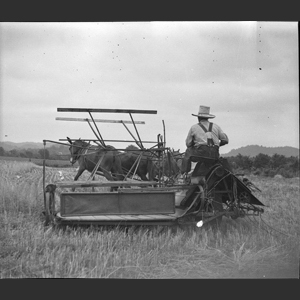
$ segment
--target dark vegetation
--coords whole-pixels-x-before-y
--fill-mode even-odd
[[[272,177],[276,175],[280,175],[283,177],[288,178],[299,177],[299,158],[293,156],[287,157],[283,155],[275,154],[271,156],[261,153],[253,157],[240,155],[228,157],[227,158],[233,169],[235,173],[240,173],[258,175]]]
[[[263,176],[273,177],[276,175],[280,175],[287,178],[299,177],[299,157],[293,156],[288,157],[284,155],[278,154],[269,155],[261,153],[255,156],[243,155],[240,153],[235,156],[228,156],[226,157],[231,165],[235,173],[251,174]],[[0,148],[0,159],[2,158],[16,160],[31,161],[38,165],[43,165],[43,159],[45,154],[46,166],[57,167],[70,167],[69,157],[70,158],[68,147],[62,145],[47,147],[44,153],[44,148],[28,149],[13,149],[8,151],[1,147]],[[131,145],[126,148],[129,150],[135,150],[139,148]]]
[[[250,157],[254,157],[260,153],[265,154],[271,156],[275,154],[283,155],[286,157],[294,156],[299,157],[299,149],[294,147],[287,146],[279,147],[268,147],[256,145],[247,145],[249,146],[244,146],[237,149],[234,149],[223,155],[227,157],[236,156],[239,154],[244,155],[242,156],[249,155]]]
[[[21,149],[19,148],[6,151],[3,147],[0,147],[0,159],[20,161],[29,161],[41,166],[43,165],[43,159],[46,158],[46,166],[53,167],[70,167],[69,157],[70,157],[69,153],[68,148],[64,146],[55,147],[51,147],[45,148],[37,149],[33,148],[25,149]]]

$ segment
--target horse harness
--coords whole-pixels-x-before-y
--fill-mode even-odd
[[[88,151],[92,146],[92,145],[87,146],[89,147],[81,147],[77,153],[75,153],[75,157],[72,161],[72,165],[76,163],[79,160],[80,156],[83,156],[83,159],[86,164],[86,155]],[[72,157],[74,157],[74,153],[72,150]]]

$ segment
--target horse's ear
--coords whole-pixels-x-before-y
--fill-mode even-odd
[[[70,138],[68,136],[67,139],[70,144],[72,144],[72,142]]]

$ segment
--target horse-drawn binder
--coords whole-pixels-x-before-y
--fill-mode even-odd
[[[142,141],[136,126],[146,122],[141,121],[134,121],[132,114],[156,114],[157,110],[109,109],[81,108],[58,108],[57,112],[73,112],[88,113],[89,118],[55,118],[60,121],[72,121],[87,122],[96,138],[95,140],[75,139],[62,139],[58,142],[44,139],[44,147],[47,142],[62,144],[70,147],[71,162],[80,161],[79,170],[73,181],[45,182],[46,165],[44,160],[43,172],[44,176],[43,182],[45,217],[45,224],[76,225],[96,224],[101,225],[161,225],[194,224],[201,226],[206,223],[219,224],[223,216],[235,219],[249,214],[256,215],[263,213],[263,204],[239,178],[224,166],[220,160],[212,167],[206,175],[204,185],[192,183],[183,178],[177,163],[178,155],[166,145],[165,127],[163,121],[163,129],[164,135],[158,134],[156,141]],[[104,140],[97,126],[96,122],[122,124],[136,145],[135,149],[117,148],[106,144],[106,142],[129,142],[129,140]],[[92,113],[108,113],[129,114],[131,120],[106,120],[94,118]],[[60,207],[59,212],[55,206],[55,199],[57,188],[62,189],[71,188],[71,191],[64,191],[60,193]],[[91,174],[87,181],[81,181],[77,179],[86,168]],[[110,192],[95,192],[94,187],[110,187]],[[139,168],[147,161],[146,175],[141,175]],[[131,158],[130,167],[125,168],[122,156],[127,159]],[[105,176],[107,180],[97,181],[93,180],[95,175]],[[89,188],[87,192],[77,192],[77,188]],[[129,123],[133,125],[134,133],[128,127]],[[148,147],[144,147],[148,143],[153,143]]]

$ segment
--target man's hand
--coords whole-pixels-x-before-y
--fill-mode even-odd
[[[224,140],[221,140],[220,143],[219,147],[220,145],[220,147],[224,145],[228,144],[228,142]]]

